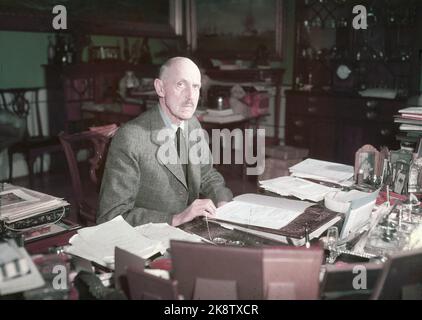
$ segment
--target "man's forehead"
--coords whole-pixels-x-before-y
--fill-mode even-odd
[[[199,69],[195,66],[197,65],[186,63],[175,63],[165,70],[164,77],[165,78],[175,80],[185,80],[196,81],[200,82],[201,80],[201,75]]]

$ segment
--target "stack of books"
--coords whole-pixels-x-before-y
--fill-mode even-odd
[[[70,210],[70,206],[68,202],[62,199],[39,192],[21,187],[16,186],[9,184],[5,184],[2,191],[0,191],[0,235],[4,233],[8,230],[17,231],[45,224],[55,223],[66,217]]]
[[[412,142],[418,142],[422,135],[422,107],[410,107],[399,110],[399,115],[394,117],[394,122],[400,124],[399,131],[400,129],[401,134],[397,136],[397,139],[401,141]]]

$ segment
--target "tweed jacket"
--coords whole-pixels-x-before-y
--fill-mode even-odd
[[[165,222],[171,224],[172,216],[183,211],[187,206],[201,195],[212,200],[216,204],[221,201],[230,201],[233,197],[232,193],[225,185],[223,177],[213,168],[211,153],[207,143],[205,150],[209,153],[209,163],[203,164],[188,164],[188,184],[180,163],[167,163],[163,160],[159,148],[165,143],[159,137],[159,133],[166,127],[157,106],[128,122],[120,128],[112,140],[108,153],[99,196],[99,203],[96,222],[101,223],[121,215],[133,226],[139,225],[151,222],[156,223]],[[187,123],[188,132],[202,128],[196,117],[192,117]],[[199,141],[189,141],[190,148]]]

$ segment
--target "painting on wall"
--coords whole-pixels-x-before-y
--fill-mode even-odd
[[[130,35],[137,35],[164,36],[180,34],[182,30],[175,30],[176,18],[181,24],[181,17],[175,14],[181,15],[181,0],[157,0],[153,1],[143,0],[92,0],[88,1],[82,0],[29,0],[23,1],[1,0],[0,5],[0,29],[5,30],[32,31],[54,32],[52,21],[55,16],[52,11],[57,4],[65,7],[68,20],[68,32],[79,31],[99,34]]]
[[[237,59],[246,56],[254,56],[258,50],[265,51],[270,55],[281,57],[282,19],[282,0],[217,0],[213,1],[201,0],[195,0],[196,24],[196,50],[199,55],[203,54],[212,55],[215,57],[235,55]]]

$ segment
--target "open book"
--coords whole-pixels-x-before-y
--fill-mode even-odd
[[[217,209],[215,222],[228,227],[269,239],[284,243],[291,244],[298,246],[304,245],[306,241],[306,226],[308,229],[308,233],[309,239],[318,237],[330,227],[342,219],[342,215],[318,205],[304,201],[292,200],[255,194],[244,194],[233,199],[233,201]]]

